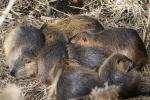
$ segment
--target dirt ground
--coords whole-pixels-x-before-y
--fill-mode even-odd
[[[105,28],[118,27],[129,27],[137,30],[139,33],[142,39],[145,44],[149,57],[150,55],[150,26],[149,28],[150,22],[149,24],[150,16],[150,3],[143,0],[142,2],[137,2],[138,0],[133,0],[134,2],[130,2],[131,0],[125,0],[128,2],[123,2],[123,0],[120,0],[124,3],[121,3],[117,4],[117,2],[113,2],[113,0],[82,0],[84,1],[82,6],[78,8],[79,10],[66,11],[66,8],[62,11],[58,10],[56,6],[56,0],[54,0],[52,3],[51,0],[17,0],[8,16],[0,28],[0,88],[2,88],[6,86],[6,85],[10,83],[14,83],[18,85],[18,86],[22,88],[24,97],[25,97],[25,100],[47,100],[48,92],[47,86],[39,84],[35,77],[29,78],[31,79],[20,80],[16,80],[12,77],[9,74],[9,69],[7,65],[6,67],[5,61],[5,57],[3,51],[3,44],[4,40],[7,35],[11,30],[14,27],[19,23],[21,22],[25,24],[28,24],[33,25],[38,28],[40,28],[44,22],[45,22],[50,19],[51,20],[52,19],[70,16],[76,13],[88,15],[95,18],[99,20]],[[149,59],[147,64],[144,68],[144,69],[141,73],[142,78],[140,87],[139,87],[143,92],[147,92],[147,95],[139,95],[138,97],[127,99],[130,100],[150,100],[150,59]],[[6,7],[8,3],[8,0],[1,0],[0,3],[0,14],[2,14],[2,12]],[[79,1],[81,0],[76,0]],[[48,2],[48,7],[47,5]]]

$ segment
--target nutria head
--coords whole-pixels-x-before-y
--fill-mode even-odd
[[[38,52],[44,44],[45,40],[43,33],[39,30],[33,27],[25,26],[17,26],[15,29],[10,32],[4,42],[4,49],[7,63],[10,68],[10,74],[18,79],[21,78],[30,77],[30,75],[28,75],[36,71],[36,64],[35,59],[38,53]]]
[[[126,97],[131,96],[135,94],[136,94],[136,89],[139,82],[139,74],[135,69],[135,64],[127,57],[121,54],[115,53],[113,54],[105,60],[103,64],[100,66],[99,71],[99,76],[101,81],[102,79],[103,83],[107,82],[108,84],[109,85],[113,85],[111,84],[115,85],[120,86],[120,94],[122,97]]]

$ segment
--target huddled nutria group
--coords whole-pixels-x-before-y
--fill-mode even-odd
[[[63,70],[57,84],[57,89],[56,100],[89,100],[84,98],[91,96],[90,97],[99,98],[95,100],[107,100],[113,98],[112,100],[118,100],[118,98],[127,98],[139,94],[137,89],[140,79],[139,74],[145,64],[146,64],[148,56],[144,45],[136,30],[132,29],[122,28],[118,28],[104,29],[100,22],[92,17],[80,15],[57,20],[52,23],[49,22],[43,25],[41,29],[38,29],[34,27],[30,27],[22,25],[17,26],[14,30],[9,33],[5,40],[4,45],[4,49],[6,57],[7,64],[10,68],[10,74],[18,79],[30,77],[36,75],[37,79],[42,83],[49,85],[51,85],[59,69]],[[97,97],[91,92],[97,87],[100,88],[104,88],[104,91],[97,91]],[[106,90],[106,84],[108,85]]]

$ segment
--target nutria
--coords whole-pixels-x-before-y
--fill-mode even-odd
[[[136,69],[140,70],[141,68],[142,70],[143,65],[145,65],[147,61],[148,56],[146,51],[145,46],[139,35],[137,31],[133,29],[121,28],[112,28],[114,29],[109,29],[104,31],[99,34],[97,34],[96,39],[95,41],[101,44],[102,47],[104,47],[108,48],[114,52],[118,52],[125,55],[126,56],[132,60],[136,65]]]
[[[95,73],[95,71],[83,67],[78,64],[72,63],[68,63],[70,64],[64,67],[65,68],[58,82],[57,87],[57,100],[69,100],[69,99],[78,97],[86,95],[91,92],[91,89],[98,85],[99,87],[99,83],[101,85],[99,78],[97,73]]]
[[[71,98],[75,98],[84,96],[89,94],[93,88],[98,87],[104,87],[105,82],[106,83],[110,86],[110,85],[114,85],[119,86],[119,96],[123,97],[127,97],[133,94],[134,93],[136,93],[136,87],[138,83],[139,79],[138,78],[138,73],[135,69],[134,71],[134,64],[130,59],[125,56],[121,54],[113,54],[107,58],[101,66],[98,72],[98,73],[93,70],[89,68],[86,68],[81,65],[74,63],[70,63],[63,68],[65,68],[62,74],[58,83],[57,90],[57,100],[67,100]]]
[[[140,73],[135,69],[136,67],[135,63],[132,60],[125,56],[121,54],[115,53],[114,53],[106,59],[100,67],[98,72],[99,74],[99,79],[100,79],[102,83],[108,83],[108,85],[113,85],[120,86],[120,88],[119,95],[124,98],[125,98],[136,95],[138,91],[137,88],[139,84],[140,80]]]
[[[36,64],[35,59],[39,50],[43,47],[45,40],[43,33],[38,29],[34,28],[36,27],[29,26],[19,25],[9,33],[4,42],[4,50],[6,58],[7,65],[10,67],[10,74],[18,79],[21,78],[29,77],[34,73],[35,73],[37,68]]]
[[[57,71],[57,69],[62,68],[62,63],[61,65],[62,60],[67,59],[67,52],[65,39],[63,33],[50,33],[52,34],[48,34],[50,35],[46,37],[46,41],[45,45],[39,53],[37,63],[38,61],[38,77],[40,81],[47,84],[51,84],[52,81],[55,76],[55,75]]]
[[[85,32],[77,33],[75,37],[71,39],[70,45],[68,48],[68,53],[69,51],[70,58],[74,59],[84,65],[85,62],[86,64],[86,66],[91,64],[91,62],[93,59],[93,57],[90,56],[93,55],[91,54],[99,56],[99,52],[95,51],[94,53],[90,54],[90,52],[94,51],[96,47],[97,49],[100,48],[104,50],[107,55],[107,53],[108,51],[112,53],[108,53],[108,54],[115,53],[113,52],[117,53],[117,52],[125,55],[135,62],[136,66],[136,69],[140,70],[142,67],[146,62],[148,57],[147,54],[144,44],[138,34],[136,30],[132,29],[122,28],[111,28],[113,29],[108,29],[101,32],[95,33],[95,36],[91,35],[91,33],[87,32]],[[87,47],[92,49],[89,49],[87,52]],[[95,64],[96,66],[98,61]],[[81,57],[82,59],[79,58]],[[96,56],[95,58],[96,60]],[[76,55],[77,54],[79,55]]]
[[[55,33],[61,32],[65,33],[67,38],[69,39],[71,38],[77,33],[85,31],[90,31],[92,34],[96,32],[102,31],[104,29],[102,25],[98,22],[99,21],[91,17],[83,15],[79,15],[81,16],[72,16],[67,18],[61,19],[59,19],[54,22],[53,23],[49,22],[48,23],[43,25],[41,29],[42,31],[43,29],[43,34],[44,32],[46,36],[46,34]]]

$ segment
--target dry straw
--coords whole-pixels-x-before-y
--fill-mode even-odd
[[[99,20],[104,26],[105,28],[116,27],[127,27],[137,29],[140,34],[142,38],[146,45],[149,54],[149,48],[150,50],[149,43],[149,35],[150,29],[149,31],[150,17],[150,4],[141,2],[145,0],[84,0],[84,6],[80,8],[76,7],[74,8],[81,9],[81,14],[92,16]],[[8,22],[6,26],[2,28],[1,32],[6,32],[12,27],[12,19],[14,19],[18,20],[17,19],[19,15],[20,18],[24,17],[29,16],[28,19],[31,25],[32,24],[37,25],[44,20],[48,18],[47,16],[50,8],[52,15],[49,16],[54,18],[56,17],[60,17],[59,14],[62,17],[70,16],[72,14],[61,11],[60,11],[53,6],[54,3],[55,5],[56,0],[10,0],[7,7],[3,9],[2,16],[0,16],[0,27],[4,21]],[[54,91],[58,80],[59,74],[58,75],[54,83],[55,84],[49,87],[49,88],[44,86],[38,86],[38,82],[34,79],[20,80],[16,83],[21,86],[23,87],[23,91],[25,95],[25,100],[29,100],[27,99],[31,94],[33,99],[36,100],[50,100],[50,97],[49,92],[53,94]],[[149,63],[144,69],[143,75],[145,75],[145,83],[149,84],[150,83],[149,79],[150,73]],[[1,88],[3,86],[9,82],[10,76],[5,77],[7,78],[2,79],[0,76],[0,83]],[[7,16],[9,14],[10,10],[11,10],[10,16],[11,15],[17,15],[17,18],[12,17],[10,20]],[[3,68],[4,73],[7,73],[5,68]],[[43,17],[38,17],[35,15],[39,15]],[[0,54],[3,54],[1,50]],[[28,12],[27,14],[23,12]],[[1,37],[5,37],[3,36],[1,35]],[[146,87],[146,88],[150,88],[150,87]],[[32,8],[29,10],[27,9]],[[14,7],[13,5],[15,3]],[[57,15],[54,14],[57,13]],[[51,87],[50,91],[49,90]]]

